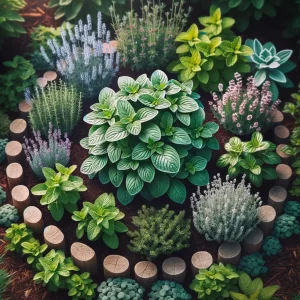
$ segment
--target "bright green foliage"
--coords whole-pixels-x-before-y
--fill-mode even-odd
[[[200,269],[198,274],[194,278],[192,284],[191,282],[190,288],[198,294],[198,299],[205,299],[210,300],[218,299],[229,298],[229,292],[236,290],[236,284],[237,286],[239,276],[234,266],[228,264],[224,266],[221,262],[218,264],[214,264],[208,269]]]
[[[4,113],[0,110],[0,121],[1,119],[0,126],[0,139],[4,139],[8,138],[10,122],[8,115]]]
[[[0,258],[0,299],[4,299],[2,298],[2,294],[3,294],[10,283],[11,282],[10,277],[6,270],[2,269],[1,266],[3,262],[3,255],[1,255]]]
[[[185,219],[185,211],[182,211],[178,214],[171,210],[170,211],[168,205],[161,209],[157,209],[153,207],[147,208],[144,204],[141,211],[140,209],[137,216],[132,217],[132,222],[135,226],[137,230],[129,231],[128,234],[131,238],[130,243],[128,246],[129,250],[140,255],[148,260],[152,260],[161,255],[170,255],[185,248],[189,247],[189,240],[191,235],[190,228],[191,219]]]
[[[23,57],[19,56],[15,56],[13,60],[4,62],[3,65],[9,69],[5,73],[0,75],[0,106],[6,110],[17,111],[17,106],[20,101],[24,98],[24,93],[25,89],[35,85],[36,81],[35,71],[32,64],[27,60]]]
[[[234,20],[230,18],[221,19],[221,12],[219,8],[211,7],[210,12],[212,16],[206,17],[201,17],[199,21],[207,27],[199,30],[196,24],[191,25],[187,31],[181,33],[176,37],[176,41],[182,43],[176,50],[179,56],[178,60],[172,62],[167,66],[167,70],[172,73],[178,73],[178,80],[182,82],[193,79],[195,89],[200,83],[200,87],[206,91],[217,91],[220,83],[226,88],[228,83],[233,78],[235,72],[244,73],[250,72],[250,67],[248,63],[248,56],[252,55],[253,51],[250,47],[243,45],[241,37],[235,37],[229,29],[234,23]],[[230,40],[224,40],[224,36]]]
[[[72,219],[78,222],[78,227],[76,231],[76,235],[80,240],[86,231],[89,240],[93,241],[97,240],[101,237],[107,246],[113,249],[117,249],[119,245],[118,237],[116,233],[128,232],[128,229],[120,220],[124,218],[125,214],[118,209],[115,205],[115,199],[113,194],[104,193],[97,198],[94,203],[87,202],[83,202],[83,209],[80,211],[74,211],[73,214]]]
[[[81,95],[74,87],[69,87],[61,81],[59,83],[53,82],[49,83],[46,88],[36,92],[35,96],[33,96],[33,108],[29,115],[30,122],[33,130],[37,132],[38,130],[44,137],[48,136],[49,124],[50,122],[54,129],[60,129],[62,133],[66,133],[70,136],[73,129],[79,121],[81,115],[82,99]]]
[[[60,164],[56,163],[57,174],[53,169],[44,167],[42,170],[44,175],[46,179],[46,182],[35,185],[31,190],[33,195],[42,196],[40,200],[41,205],[47,205],[53,218],[57,221],[61,220],[63,216],[65,209],[70,213],[72,213],[78,209],[77,202],[80,198],[79,192],[87,191],[87,187],[83,185],[83,181],[80,177],[71,175],[77,167],[76,165],[67,168]]]
[[[84,116],[84,121],[93,125],[90,129],[89,136],[80,141],[81,146],[89,151],[89,157],[82,163],[81,172],[92,177],[99,173],[99,179],[103,185],[110,182],[118,189],[117,195],[120,202],[125,205],[131,202],[136,194],[140,193],[145,198],[150,200],[161,196],[167,193],[170,199],[177,203],[184,203],[186,196],[186,188],[180,179],[187,179],[194,185],[205,186],[209,181],[209,175],[205,168],[211,157],[212,151],[219,149],[219,143],[213,135],[218,131],[219,126],[213,122],[203,123],[205,119],[205,113],[200,102],[198,101],[199,95],[192,92],[192,81],[188,81],[181,84],[175,80],[168,80],[167,75],[158,69],[151,76],[150,81],[144,73],[135,80],[126,76],[119,77],[118,84],[120,90],[116,94],[111,88],[105,88],[100,92],[99,101],[91,106],[92,112]]]
[[[27,256],[27,263],[32,265],[35,270],[37,267],[37,262],[38,264],[40,258],[42,257],[44,252],[47,250],[48,246],[47,244],[40,244],[39,240],[38,240],[34,238],[30,238],[30,239],[21,243],[22,251],[23,254]]]
[[[276,298],[272,296],[280,289],[280,286],[276,285],[271,286],[263,287],[263,281],[259,278],[257,278],[252,281],[249,275],[245,273],[241,273],[239,279],[239,287],[242,293],[232,292],[230,292],[230,296],[231,296],[233,300],[269,300],[276,299]]]
[[[90,277],[90,273],[84,272],[85,273],[71,275],[73,276],[68,279],[67,278],[68,290],[69,290],[68,295],[69,296],[74,300],[82,299],[89,300],[93,299],[95,296],[95,291],[94,291],[97,286]]]
[[[40,257],[38,262],[36,266],[39,272],[34,276],[33,280],[37,282],[37,283],[41,283],[49,289],[49,291],[56,291],[61,288],[66,288],[68,279],[71,277],[74,271],[79,271],[78,267],[74,265],[73,261],[71,257],[66,258],[63,251],[53,249],[43,257]]]
[[[9,227],[10,227],[12,223],[16,223],[19,219],[18,211],[14,206],[9,204],[6,204],[0,207],[0,226]]]
[[[99,286],[97,290],[99,293],[98,300],[110,300],[114,299],[129,300],[143,300],[144,288],[139,285],[136,281],[132,279],[122,278],[116,278],[114,279],[110,278],[106,281],[103,281]]]
[[[254,54],[249,57],[249,60],[254,68],[256,72],[254,78],[257,86],[261,86],[266,80],[271,82],[270,89],[272,93],[272,99],[273,101],[277,100],[279,96],[278,85],[287,88],[292,88],[294,85],[291,80],[286,77],[285,73],[292,71],[296,66],[295,62],[288,61],[293,52],[292,50],[284,50],[277,52],[274,44],[270,42],[263,45],[256,39],[254,40],[247,40],[246,44],[254,50]]]
[[[288,201],[285,206],[284,209],[285,214],[292,215],[290,216],[300,217],[300,203],[296,201]]]
[[[187,293],[187,292],[183,287],[182,285],[172,281],[163,280],[159,280],[153,284],[151,288],[151,292],[148,294],[149,300],[173,299],[178,300],[187,300],[192,299],[191,295]]]
[[[8,139],[0,139],[0,163],[3,162],[6,158],[5,148],[8,142]],[[1,200],[0,202],[1,204]]]
[[[273,151],[277,148],[273,143],[267,141],[263,141],[263,135],[259,132],[254,132],[251,137],[251,141],[243,142],[237,137],[232,137],[225,145],[225,150],[229,153],[223,155],[218,159],[217,164],[218,167],[225,167],[229,165],[228,170],[228,174],[231,178],[235,178],[240,174],[246,174],[247,178],[254,186],[258,187],[262,186],[263,180],[273,180],[277,178],[277,174],[273,166],[281,163],[281,161],[279,156]]]
[[[4,203],[6,200],[6,193],[0,185],[0,205]]]
[[[282,251],[282,246],[279,240],[279,239],[276,238],[272,236],[268,236],[264,238],[262,248],[264,252],[267,256],[271,256],[276,255]]]
[[[275,223],[273,230],[272,235],[278,238],[283,239],[288,238],[296,234],[300,234],[300,225],[295,216],[292,216],[287,214],[283,214],[276,218]]]
[[[238,269],[248,274],[253,277],[256,277],[260,275],[265,274],[268,270],[268,269],[265,265],[265,261],[262,254],[255,252],[255,253],[248,255],[242,257],[238,266]]]
[[[23,223],[19,224],[11,224],[11,226],[6,230],[5,239],[8,243],[6,249],[10,251],[14,251],[18,253],[22,253],[22,248],[21,244],[26,241],[30,240],[33,236],[32,235],[32,231],[29,229],[27,229],[26,225]]]

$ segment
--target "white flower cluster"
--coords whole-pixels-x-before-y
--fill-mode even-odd
[[[104,43],[110,44],[110,33],[106,28],[106,24],[102,23],[102,17],[99,11],[97,23],[97,32],[92,30],[92,25],[91,16],[87,14],[87,24],[84,24],[81,19],[73,29],[67,22],[67,30],[61,29],[61,47],[56,39],[49,39],[47,43],[54,57],[54,62],[47,56],[45,49],[41,46],[41,52],[45,59],[51,66],[56,67],[58,71],[66,82],[74,86],[83,93],[85,97],[89,96],[92,97],[98,94],[101,89],[109,85],[112,79],[119,70],[119,53],[115,53],[115,49],[110,47],[108,51],[103,51]]]
[[[222,182],[219,174],[214,177],[214,181],[206,187],[207,189],[202,196],[199,186],[196,193],[191,196],[191,206],[193,210],[193,219],[195,227],[199,233],[204,234],[208,241],[229,242],[240,242],[255,228],[258,223],[258,209],[261,204],[261,199],[258,194],[251,195],[250,184],[246,187],[244,175],[241,182],[236,187],[236,180],[229,181],[229,176],[226,177],[226,181]]]

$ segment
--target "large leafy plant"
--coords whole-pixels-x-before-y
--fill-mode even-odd
[[[140,193],[145,198],[150,200],[161,196],[167,193],[172,200],[178,203],[183,203],[186,197],[186,188],[180,179],[187,179],[194,185],[205,186],[209,181],[209,176],[205,168],[211,157],[212,151],[220,148],[218,142],[213,136],[218,130],[218,125],[213,122],[203,123],[205,119],[205,114],[198,99],[199,95],[192,92],[192,81],[188,81],[181,84],[175,80],[168,80],[167,75],[158,69],[151,76],[150,81],[145,74],[140,76],[135,80],[126,76],[120,77],[117,82],[120,89],[116,94],[112,89],[105,88],[100,92],[99,101],[91,106],[92,112],[84,117],[85,122],[94,125],[90,128],[89,136],[81,140],[81,146],[89,151],[89,157],[82,163],[81,172],[93,178],[97,173],[102,184],[110,182],[118,189],[117,195],[121,203],[125,205],[131,202],[136,194]]]
[[[223,155],[218,159],[217,166],[222,167],[228,166],[228,173],[231,178],[236,177],[241,174],[246,174],[247,178],[254,186],[258,187],[262,186],[263,180],[272,180],[277,178],[277,174],[273,166],[279,164],[281,161],[279,156],[274,151],[276,147],[273,143],[267,141],[263,141],[263,135],[258,132],[253,133],[250,141],[246,142],[242,142],[239,138],[235,137],[231,138],[228,143],[225,144],[225,149],[228,153]]]
[[[79,192],[82,192],[87,190],[86,186],[83,185],[83,181],[80,177],[71,175],[73,173],[77,166],[74,165],[68,168],[56,162],[56,168],[58,171],[58,173],[52,169],[44,167],[42,170],[47,182],[38,184],[31,189],[32,194],[42,196],[40,201],[41,205],[47,205],[53,218],[57,221],[61,220],[63,216],[65,209],[69,212],[72,213],[78,209],[77,202],[80,198]]]
[[[114,249],[118,248],[119,244],[118,235],[115,233],[126,232],[129,230],[120,220],[124,218],[125,214],[115,207],[115,199],[113,194],[104,193],[97,198],[94,203],[87,202],[83,202],[83,209],[80,211],[74,211],[72,219],[78,222],[78,227],[76,231],[76,235],[80,240],[86,231],[89,240],[93,241],[97,240],[101,237],[106,245],[111,248]]]

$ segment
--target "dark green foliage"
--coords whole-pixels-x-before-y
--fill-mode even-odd
[[[10,283],[10,276],[7,272],[7,271],[1,268],[1,266],[3,262],[3,255],[1,255],[0,258],[0,300],[3,299],[2,296],[2,295],[5,291],[7,287]]]
[[[8,142],[8,139],[0,139],[0,163],[4,161],[6,158],[5,148]],[[0,202],[1,204],[1,199]]]
[[[0,205],[4,203],[6,200],[6,193],[0,185]]]
[[[275,237],[283,239],[288,238],[296,234],[300,234],[300,225],[296,218],[296,217],[287,214],[283,214],[276,218],[275,223],[272,234]]]
[[[0,207],[0,226],[9,227],[10,227],[12,223],[16,223],[19,219],[18,211],[14,206],[9,204],[6,204]]]
[[[288,201],[285,206],[284,209],[285,214],[292,215],[290,216],[300,217],[300,203],[296,201]]]
[[[187,292],[182,285],[172,281],[162,280],[160,280],[153,284],[151,288],[151,292],[148,294],[149,300],[163,300],[167,299],[182,300],[187,300],[192,299],[191,295],[187,293]]]
[[[7,115],[0,110],[0,121],[1,119],[0,126],[0,139],[4,139],[8,138],[10,122],[8,115]]]
[[[190,231],[190,226],[191,222],[190,219],[185,219],[185,211],[181,211],[178,215],[173,210],[169,210],[169,205],[167,205],[161,209],[157,209],[153,207],[147,208],[144,204],[141,210],[138,211],[138,215],[132,218],[132,222],[135,226],[135,230],[129,231],[128,234],[131,238],[130,243],[128,246],[129,250],[149,260],[153,260],[160,255],[170,255],[175,252],[183,249],[189,247]]]
[[[262,249],[267,256],[271,256],[276,255],[282,251],[282,246],[279,240],[279,239],[276,238],[272,236],[268,236],[264,238],[263,242]]]
[[[248,274],[253,277],[256,277],[260,275],[265,274],[268,270],[268,269],[265,265],[265,261],[262,254],[255,252],[255,253],[248,255],[242,257],[238,266],[238,269]]]

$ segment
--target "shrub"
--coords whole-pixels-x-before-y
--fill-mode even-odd
[[[12,276],[8,274],[7,271],[1,268],[0,271],[0,299],[3,299],[3,294],[10,283],[11,281],[10,276]],[[1,255],[0,258],[0,268],[3,262],[3,256],[5,255]]]
[[[148,294],[149,300],[173,299],[180,300],[187,300],[192,299],[191,295],[187,293],[187,292],[183,287],[182,285],[171,281],[163,280],[159,280],[153,284],[151,288],[151,292]]]
[[[275,223],[272,234],[274,236],[277,238],[283,239],[288,238],[296,234],[300,234],[300,225],[296,218],[296,217],[287,214],[283,214],[276,218]]]
[[[116,38],[121,56],[121,61],[123,65],[131,68],[131,70],[152,70],[156,68],[164,67],[169,60],[175,55],[175,38],[183,28],[189,14],[190,10],[186,13],[183,8],[183,0],[178,1],[175,6],[175,0],[172,0],[172,8],[169,12],[164,11],[165,5],[161,4],[155,4],[155,1],[151,2],[147,2],[145,6],[141,7],[141,18],[133,9],[133,0],[131,0],[131,10],[126,13],[125,17],[121,17],[116,14],[114,7],[111,9],[112,25],[116,33]]]
[[[256,299],[267,300],[274,299],[273,296],[280,288],[281,287],[277,285],[269,286],[264,288],[263,283],[263,281],[259,278],[257,278],[252,281],[249,275],[245,273],[241,273],[239,279],[239,287],[242,293],[232,292],[230,292],[230,296],[231,296],[233,300],[248,299]]]
[[[253,277],[256,277],[260,275],[265,274],[268,270],[268,269],[265,265],[265,261],[262,254],[256,252],[249,255],[247,255],[242,257],[238,266],[238,269],[248,274]]]
[[[167,193],[172,200],[178,203],[184,203],[186,196],[186,189],[184,185],[179,179],[187,179],[193,184],[203,186],[209,182],[209,175],[205,169],[207,162],[211,159],[212,150],[219,149],[219,143],[213,135],[218,131],[218,125],[213,122],[203,123],[205,119],[205,113],[198,101],[199,95],[191,92],[192,80],[181,84],[174,80],[168,80],[167,75],[158,69],[151,76],[151,82],[144,73],[135,80],[124,75],[117,80],[120,90],[116,93],[108,88],[103,89],[99,96],[99,102],[90,106],[93,111],[84,117],[84,121],[93,125],[89,132],[89,136],[79,141],[82,147],[89,150],[89,156],[83,163],[81,167],[81,173],[88,174],[91,178],[99,172],[99,178],[102,184],[110,182],[118,189],[117,195],[120,202],[125,205],[131,202],[136,194],[140,193],[145,198],[150,200],[161,196]]]
[[[77,202],[80,198],[79,192],[82,192],[87,190],[86,186],[83,185],[83,181],[80,177],[71,175],[77,167],[76,165],[66,168],[60,164],[56,163],[57,174],[52,168],[43,168],[42,171],[46,179],[46,182],[35,185],[31,190],[32,194],[35,195],[42,196],[40,200],[40,205],[47,205],[53,218],[57,221],[61,220],[63,216],[65,209],[69,212],[72,213],[78,209]]]
[[[130,243],[128,246],[129,250],[140,255],[148,260],[152,260],[161,255],[169,255],[188,247],[188,243],[191,235],[190,228],[190,220],[185,218],[185,211],[181,211],[178,215],[173,210],[169,210],[169,205],[167,205],[161,209],[157,209],[153,207],[147,208],[144,204],[141,210],[139,210],[137,216],[132,217],[132,222],[135,226],[135,230],[128,231],[128,234],[131,238]]]
[[[6,200],[6,193],[0,185],[0,205],[4,203]]]
[[[266,81],[263,85],[261,91],[255,86],[254,77],[248,77],[247,87],[243,87],[241,75],[239,73],[235,73],[235,80],[230,80],[229,86],[224,94],[222,92],[222,85],[220,85],[219,90],[221,95],[219,97],[214,91],[213,96],[213,101],[209,102],[212,111],[220,124],[228,131],[235,135],[245,135],[250,134],[256,131],[265,131],[272,126],[272,113],[277,110],[277,106],[280,102],[279,100],[271,106],[272,93],[269,90],[270,82]]]
[[[42,168],[46,167],[54,169],[56,162],[66,166],[68,164],[70,157],[70,153],[71,143],[66,134],[64,135],[65,141],[62,138],[60,129],[54,129],[52,132],[52,125],[50,122],[49,126],[48,137],[48,141],[42,139],[40,132],[33,131],[34,139],[29,139],[25,138],[25,144],[23,144],[24,151],[30,166],[35,175],[40,178],[45,179]]]
[[[0,109],[0,121],[1,119],[0,126],[0,139],[4,139],[8,138],[10,125],[11,122],[10,121],[8,115],[4,114]]]
[[[0,75],[0,105],[3,109],[8,110],[17,111],[17,106],[24,96],[23,94],[25,89],[34,85],[36,82],[35,70],[29,60],[27,60],[23,57],[19,56],[15,56],[13,61],[7,61],[2,64],[9,69],[5,73]]]
[[[2,163],[6,158],[5,148],[8,142],[8,139],[0,139],[0,163]]]
[[[247,178],[254,186],[258,187],[262,186],[263,180],[273,180],[277,178],[277,174],[274,166],[281,162],[280,158],[275,152],[276,146],[272,143],[267,141],[263,141],[263,135],[258,132],[254,132],[251,137],[251,141],[243,142],[237,137],[232,137],[225,145],[225,149],[228,153],[221,156],[217,161],[217,167],[225,167],[229,165],[228,169],[228,173],[231,179],[245,173]]]
[[[79,271],[78,267],[74,265],[73,261],[71,257],[66,258],[64,252],[61,250],[57,250],[53,249],[43,257],[39,257],[39,263],[37,263],[37,268],[39,272],[34,275],[33,280],[38,283],[42,283],[44,287],[45,285],[51,291],[56,292],[58,289],[67,287],[67,282],[70,277],[74,271]]]
[[[18,211],[14,206],[9,204],[6,204],[0,207],[0,225],[4,226],[5,227],[10,227],[12,223],[16,223],[19,219]]]
[[[33,97],[33,103],[32,101],[33,108],[29,113],[29,117],[32,128],[35,132],[40,132],[42,136],[48,136],[49,124],[51,123],[54,129],[60,129],[62,133],[66,133],[70,135],[72,131],[78,122],[81,114],[81,108],[82,104],[81,95],[74,87],[69,87],[60,80],[59,84],[52,82],[44,89],[36,90],[36,93]]]
[[[198,232],[205,235],[205,238],[209,241],[214,240],[220,242],[240,242],[255,228],[258,222],[258,208],[261,204],[259,194],[251,195],[251,185],[245,186],[245,176],[242,180],[236,187],[236,180],[230,181],[228,176],[226,177],[226,181],[222,182],[219,173],[216,178],[214,175],[214,180],[210,185],[209,183],[203,196],[200,192],[200,188],[198,188],[197,193],[192,195],[191,200],[191,204],[193,212],[193,217],[194,225]]]
[[[80,20],[73,30],[67,22],[67,31],[64,29],[61,30],[61,41],[62,47],[59,46],[56,39],[48,39],[48,45],[51,50],[53,58],[51,61],[47,54],[45,48],[41,45],[41,52],[47,62],[53,67],[55,67],[65,82],[75,87],[83,93],[84,97],[93,97],[98,94],[102,88],[109,85],[119,68],[119,54],[114,53],[114,50],[109,47],[111,51],[105,50],[104,46],[110,42],[110,32],[106,30],[106,26],[101,19],[101,12],[98,16],[97,32],[92,30],[92,24],[90,15],[86,16],[88,24],[85,24]]]
[[[212,299],[225,298],[229,298],[229,292],[235,290],[238,280],[239,276],[236,271],[234,266],[228,264],[224,266],[221,262],[218,264],[214,264],[208,269],[200,269],[198,274],[194,278],[190,286],[191,289],[198,293],[198,299]]]
[[[263,242],[262,249],[267,256],[271,256],[276,255],[282,251],[282,246],[279,240],[279,239],[276,238],[272,236],[268,236],[264,238]]]
[[[73,214],[72,219],[78,222],[78,227],[76,231],[76,235],[80,240],[86,231],[89,240],[93,241],[97,240],[101,237],[106,245],[111,248],[114,249],[118,248],[119,242],[118,237],[116,233],[127,232],[128,229],[120,220],[124,218],[125,214],[115,207],[115,199],[113,194],[104,193],[97,198],[94,203],[87,202],[83,202],[83,209],[80,211],[74,211]]]
[[[293,52],[292,50],[283,50],[277,53],[274,43],[269,42],[263,45],[256,39],[254,40],[247,40],[246,45],[250,46],[254,50],[254,54],[249,57],[249,61],[253,64],[254,68],[257,70],[254,77],[256,85],[259,86],[263,84],[267,80],[271,82],[270,89],[272,93],[272,98],[274,101],[278,99],[279,93],[278,89],[277,84],[283,87],[290,88],[294,86],[291,80],[286,77],[285,73],[289,72],[297,66],[294,62],[288,61]]]
[[[106,280],[108,281],[103,281],[99,286],[97,290],[99,293],[98,299],[101,300],[120,299],[129,300],[134,299],[139,300],[143,300],[144,288],[139,285],[136,281],[132,279],[122,278],[116,278],[114,279],[110,278]]]
[[[287,214],[293,216],[297,218],[298,217],[300,217],[300,203],[296,201],[288,201],[285,206],[284,209],[285,214]]]

